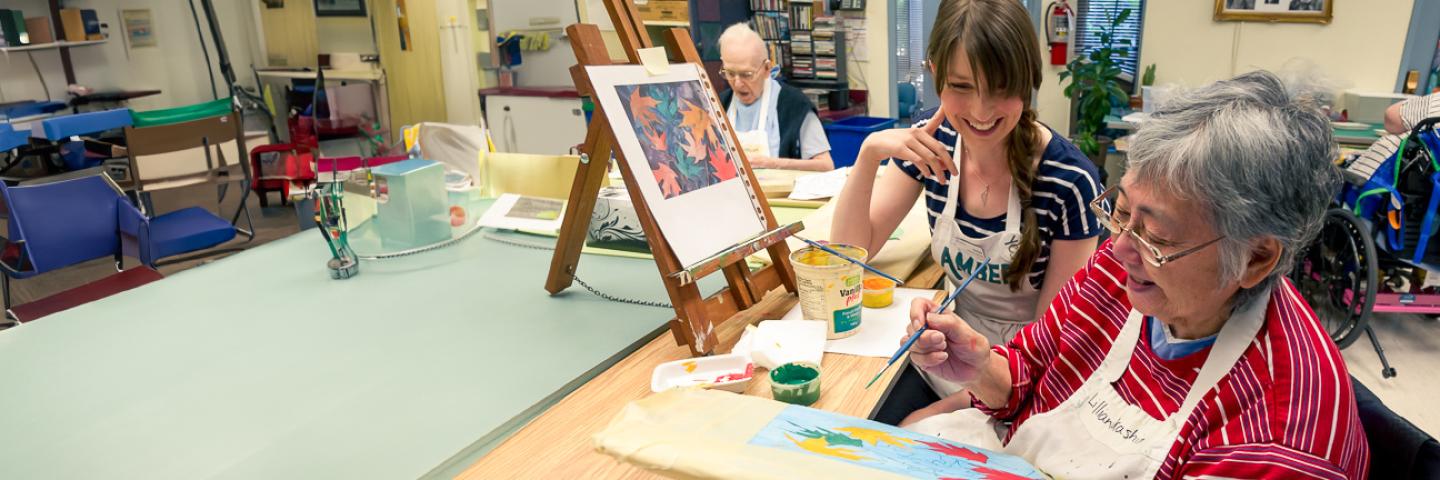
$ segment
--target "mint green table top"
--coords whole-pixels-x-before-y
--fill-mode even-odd
[[[512,429],[662,331],[673,311],[604,301],[575,286],[560,296],[549,297],[543,287],[551,252],[510,246],[478,235],[445,249],[398,259],[362,263],[359,276],[345,281],[330,280],[324,267],[328,251],[314,231],[300,233],[131,291],[0,333],[0,478],[267,478],[412,478],[460,471]],[[666,301],[653,261],[586,255],[580,265],[580,277],[612,295]],[[525,242],[553,244],[553,239],[519,235]],[[721,282],[713,281],[703,290],[713,293]]]
[[[1380,135],[1376,130],[1384,130],[1384,124],[1363,124],[1366,126],[1359,128],[1342,128],[1339,126],[1332,126],[1334,138],[1338,143],[1350,145],[1367,147],[1374,142],[1379,139]]]

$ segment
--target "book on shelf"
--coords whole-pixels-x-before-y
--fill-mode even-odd
[[[789,30],[787,14],[783,12],[757,12],[752,19],[751,23],[754,30],[763,38],[767,40],[785,40],[789,35]]]
[[[776,42],[766,42],[768,56],[773,61],[775,65],[783,68],[790,64],[789,56],[786,51],[786,43]]]
[[[797,3],[790,4],[791,22],[792,29],[808,29],[812,28],[812,18],[813,4]]]
[[[828,90],[811,88],[806,88],[801,90],[819,110],[823,110],[827,109],[829,92]]]
[[[785,9],[787,1],[785,0],[750,0],[750,6],[752,10],[763,11],[780,11]]]

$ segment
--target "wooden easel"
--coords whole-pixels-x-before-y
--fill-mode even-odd
[[[789,249],[783,239],[801,229],[799,224],[779,227],[764,195],[755,195],[765,217],[767,233],[687,268],[681,264],[669,246],[648,207],[624,155],[616,146],[615,136],[598,101],[582,151],[582,161],[578,166],[545,288],[553,295],[569,287],[573,282],[591,215],[612,153],[617,161],[676,315],[669,323],[678,345],[688,345],[693,355],[712,354],[717,344],[714,329],[741,311],[751,307],[768,292],[782,284],[790,296],[796,293],[794,272],[789,263]],[[579,62],[569,70],[579,94],[594,97],[594,90],[584,67],[612,64],[597,26],[590,24],[574,24],[565,29]],[[641,64],[639,50],[653,45],[631,0],[605,0],[606,7],[626,52],[629,64]],[[699,65],[701,60],[686,29],[674,28],[665,32],[668,58]],[[695,281],[722,269],[729,286],[709,297],[702,297]],[[729,136],[751,185],[758,189],[758,183],[730,124],[724,120],[724,133]],[[763,249],[769,252],[774,264],[751,273],[744,258]]]

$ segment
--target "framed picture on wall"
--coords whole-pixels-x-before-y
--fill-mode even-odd
[[[1329,24],[1332,17],[1332,4],[1334,0],[1215,0],[1214,21],[1254,21],[1277,22],[1313,23]]]
[[[314,0],[315,11],[315,15],[319,17],[346,17],[350,16],[359,17],[366,17],[365,0]]]

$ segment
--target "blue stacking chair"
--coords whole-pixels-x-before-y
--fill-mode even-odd
[[[15,131],[9,123],[0,123],[0,152],[6,152],[28,144],[29,132],[23,131]]]
[[[149,246],[149,223],[107,175],[99,174],[33,185],[9,186],[0,181],[0,194],[9,213],[7,237],[1,238],[0,265],[4,275],[0,277],[8,316],[13,322],[28,321],[162,278],[154,269]],[[23,279],[100,258],[114,257],[117,269],[122,269],[124,255],[138,259],[141,265],[84,285],[18,306],[13,304],[10,288],[11,279]]]
[[[212,249],[240,235],[253,240],[253,223],[250,218],[246,198],[251,189],[247,155],[242,154],[244,148],[239,115],[230,114],[163,125],[124,128],[135,188],[141,199],[141,208],[150,216],[151,254],[161,265],[232,251],[239,249]],[[242,184],[235,191],[240,196],[238,206],[228,220],[205,206],[193,206],[162,214],[153,211],[150,194],[159,191],[208,185],[216,187],[217,199],[212,209],[219,211],[222,206],[230,183]],[[248,229],[238,228],[237,221],[244,215]],[[184,257],[168,258],[188,253],[195,253]]]
[[[60,156],[67,170],[76,171],[100,166],[104,158],[89,158],[86,153],[85,142],[79,137],[98,134],[111,130],[119,129],[132,125],[131,111],[127,108],[110,110],[67,115],[46,119],[40,122],[44,138],[60,145]]]

